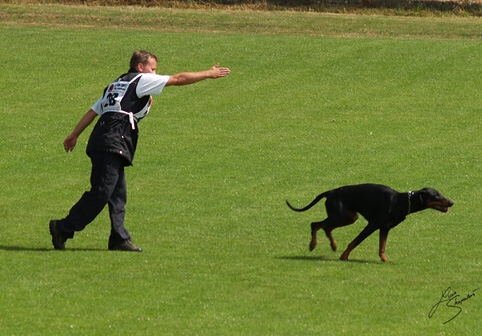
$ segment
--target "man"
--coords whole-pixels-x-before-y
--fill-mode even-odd
[[[99,115],[99,119],[90,136],[87,147],[87,153],[92,162],[91,181],[91,189],[83,194],[79,201],[72,207],[67,217],[61,220],[50,220],[49,227],[54,249],[65,250],[65,241],[74,237],[74,232],[83,230],[108,204],[111,226],[111,231],[108,244],[109,250],[116,250],[142,252],[141,248],[137,247],[132,244],[130,235],[124,226],[125,206],[127,193],[124,167],[131,165],[136,150],[138,135],[137,123],[149,113],[152,100],[151,96],[160,94],[165,86],[192,84],[209,78],[214,79],[227,76],[230,72],[229,68],[220,68],[217,64],[206,71],[194,72],[184,72],[169,76],[156,75],[157,61],[157,56],[143,50],[133,52],[130,62],[130,70],[106,87],[102,96],[81,119],[73,131],[63,142],[66,153],[75,148],[79,136],[94,120]]]

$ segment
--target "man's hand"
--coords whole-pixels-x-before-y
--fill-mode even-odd
[[[63,142],[65,151],[67,152],[71,151],[75,148],[78,138],[83,131],[88,127],[97,116],[97,113],[91,109],[82,117],[82,118],[77,125],[74,130]]]
[[[218,63],[212,67],[208,70],[210,73],[210,78],[216,79],[217,78],[225,77],[230,73],[230,69],[228,68],[219,68],[219,63]]]
[[[75,148],[77,141],[78,137],[72,134],[71,134],[64,140],[63,145],[64,143],[64,148],[66,152],[71,152]]]

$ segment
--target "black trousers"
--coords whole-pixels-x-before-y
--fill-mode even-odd
[[[109,239],[109,248],[130,239],[130,235],[124,226],[125,210],[125,206],[127,199],[127,192],[125,175],[124,171],[125,163],[125,159],[115,153],[99,152],[91,152],[90,155],[92,164],[91,179],[91,187],[90,191],[84,193],[80,199],[71,209],[67,217],[58,222],[58,230],[68,238],[73,238],[74,232],[83,230],[88,224],[92,222],[103,209],[108,205],[111,224],[111,231]]]

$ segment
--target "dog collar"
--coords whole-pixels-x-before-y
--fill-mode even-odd
[[[412,213],[411,212],[411,197],[413,196],[414,192],[412,191],[408,191],[408,214]]]

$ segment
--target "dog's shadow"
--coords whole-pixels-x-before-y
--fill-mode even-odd
[[[348,261],[343,261],[338,258],[331,258],[323,256],[310,256],[304,255],[306,256],[279,256],[276,258],[280,260],[297,261],[301,261],[324,262],[340,262],[341,264],[346,263],[372,264],[383,264],[382,262],[373,260],[363,260],[351,259]]]

